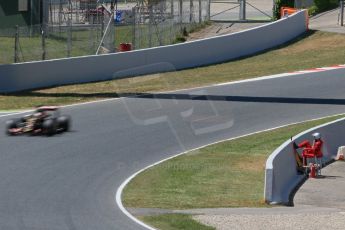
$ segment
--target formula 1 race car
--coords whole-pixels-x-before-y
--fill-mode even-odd
[[[41,106],[36,108],[36,110],[31,114],[26,115],[18,119],[14,119],[6,121],[7,128],[6,133],[9,135],[32,134],[30,135],[43,134],[49,136],[59,133],[64,132],[69,130],[71,121],[70,117],[65,115],[60,115],[59,107],[53,106]]]

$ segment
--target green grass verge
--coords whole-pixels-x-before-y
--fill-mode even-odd
[[[120,94],[133,93],[153,92],[194,87],[245,79],[279,73],[311,68],[341,64],[345,63],[345,35],[322,32],[309,31],[308,33],[301,37],[286,45],[277,48],[258,55],[238,60],[216,65],[173,72],[119,80],[59,87],[41,90],[30,91],[22,93],[8,94],[0,94],[0,110],[29,108],[40,104],[61,105],[116,97]]]
[[[343,117],[343,115],[290,126],[245,137],[213,145],[194,151],[188,153],[162,163],[141,173],[130,182],[125,188],[123,194],[123,202],[126,207],[156,208],[175,209],[210,208],[219,207],[262,207],[266,206],[263,196],[264,186],[264,173],[266,159],[275,149],[292,136],[312,127]]]
[[[164,230],[214,230],[215,228],[203,225],[192,219],[192,216],[188,215],[180,214],[167,214],[163,215],[151,216],[140,217],[141,220],[150,225],[156,228]]]

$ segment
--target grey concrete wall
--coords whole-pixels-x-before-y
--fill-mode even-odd
[[[121,53],[97,56],[91,56],[35,62],[5,65],[0,65],[0,92],[10,92],[76,83],[81,83],[113,79],[166,71],[171,71],[223,62],[259,52],[287,42],[305,32],[307,28],[305,21],[306,14],[303,10],[289,17],[263,26],[233,34],[211,38],[180,44],[154,48]]]
[[[294,157],[292,144],[291,140],[288,140],[284,143],[271,154],[266,163],[265,190],[265,198],[266,202],[276,204],[291,204],[290,195],[299,183],[301,183],[304,179],[304,175],[298,175],[296,169],[296,162]],[[294,137],[292,141],[299,143],[304,140],[308,140],[312,141],[311,133],[320,132],[324,141],[323,150],[324,155],[323,160],[324,163],[331,161],[336,155],[339,146],[345,146],[345,119],[341,119],[336,121],[310,129]]]

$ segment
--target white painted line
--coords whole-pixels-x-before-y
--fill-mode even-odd
[[[91,104],[96,103],[100,103],[109,101],[118,100],[122,98],[123,97],[118,97],[120,98],[112,98],[100,100],[95,101],[91,101],[87,102],[77,103],[66,105],[58,106],[59,108],[63,108],[77,106]],[[25,113],[32,112],[35,110],[31,109],[29,110],[25,110],[18,112],[2,115],[0,115],[0,119],[2,117],[6,117],[14,115],[24,114]]]
[[[115,199],[118,206],[123,213],[130,219],[136,223],[150,230],[158,230],[148,225],[136,218],[125,209],[122,203],[122,199],[121,198],[124,187],[136,176],[140,173],[148,168],[150,167],[148,167],[146,168],[141,170],[134,174],[130,177],[128,178],[121,184],[116,193],[116,197]],[[154,165],[150,166],[153,167]],[[159,163],[158,161],[157,164]]]
[[[321,72],[324,70],[308,70],[304,71],[299,71],[296,73],[306,73],[304,74],[311,73]]]
[[[223,83],[213,84],[205,86],[201,86],[189,88],[181,89],[166,91],[151,92],[147,92],[148,94],[153,93],[159,94],[162,93],[169,93],[173,92],[188,91],[209,88],[221,86],[237,84],[251,82],[266,80],[280,78],[287,77],[295,75],[301,75],[303,74],[291,72],[293,73],[285,73],[272,75],[257,77],[252,78],[248,79],[233,81]],[[71,104],[70,105],[62,106],[60,107],[68,107],[82,105],[96,103],[101,102],[105,102],[109,101],[123,99],[128,97],[120,97],[118,98],[112,98],[101,100],[87,102]]]
[[[34,110],[26,110],[24,111],[23,111],[12,113],[1,115],[0,114],[0,118],[5,117],[12,116],[13,115],[17,115],[29,112],[32,112]]]
[[[228,82],[216,84],[210,86],[202,87],[198,87],[200,88],[204,88],[216,86],[220,86],[236,84],[251,82],[258,81],[273,79],[281,78],[286,77],[292,76],[295,75],[302,75],[299,73],[293,72],[291,73],[285,73],[273,75],[260,77],[253,78],[249,79],[241,80],[230,82]]]
[[[333,67],[328,67],[316,68],[319,69],[326,71],[328,70],[341,69],[345,67],[340,66],[335,66]]]
[[[168,91],[152,92],[157,94],[162,93],[181,92],[179,91],[193,90],[209,88],[228,85],[238,84],[242,83],[259,81],[271,79],[280,78],[296,75],[302,75],[299,73],[281,73],[283,74],[279,74],[267,76],[257,77],[249,79],[234,81],[216,84],[206,86],[202,86],[190,88],[181,89]],[[93,101],[77,103],[75,103],[67,105],[60,106],[58,107],[64,108],[78,106],[87,105],[97,103],[101,103],[110,101],[114,101],[126,98],[128,97],[120,97],[118,98],[111,98]],[[2,117],[6,117],[30,112],[35,111],[31,109],[30,110],[26,110],[14,113],[2,115],[0,115],[0,119]]]
[[[341,69],[345,68],[345,65],[335,65],[337,66],[327,67],[323,67],[311,69],[296,71],[292,72],[295,73],[310,73],[321,72],[330,70]]]
[[[158,230],[148,225],[136,218],[130,213],[129,213],[123,205],[122,200],[122,194],[124,189],[129,182],[139,174],[144,171],[164,162],[177,157],[186,153],[204,148],[211,145],[217,144],[222,142],[229,141],[245,137],[252,135],[270,131],[289,126],[318,120],[343,115],[345,115],[344,112],[340,114],[332,115],[319,118],[312,119],[304,121],[291,123],[285,125],[279,126],[272,128],[254,132],[247,134],[231,138],[218,141],[195,148],[175,155],[164,159],[148,166],[138,171],[129,177],[121,184],[117,190],[115,198],[117,204],[119,208],[127,217],[135,222],[140,225],[150,230]]]
[[[23,110],[0,110],[0,113],[13,113],[20,112]]]
[[[140,173],[156,165],[173,158],[177,157],[186,153],[192,151],[206,147],[211,145],[244,137],[259,133],[273,130],[291,125],[297,124],[310,121],[331,117],[336,115],[331,115],[333,116],[328,116],[320,118],[308,120],[307,121],[292,123],[285,125],[248,134],[232,138],[219,141],[196,148],[173,156],[162,160],[144,168],[144,169],[140,170],[125,180],[120,186],[117,191],[116,196],[116,202],[121,211],[129,218],[140,225],[150,230],[157,230],[150,226],[149,226],[137,219],[126,210],[123,205],[121,198],[124,187],[136,176]],[[176,92],[188,90],[192,90],[204,88],[208,88],[227,85],[238,84],[242,83],[259,81],[273,79],[287,77],[297,75],[302,75],[309,72],[293,72],[289,73],[285,73],[267,76],[253,78],[251,79],[241,80],[223,83],[216,84],[209,86],[203,86],[191,88],[182,89],[170,91],[165,91],[165,93],[170,92]],[[118,100],[124,98],[122,97],[118,98],[112,98],[101,100],[86,102],[72,104],[68,105],[60,106],[61,107],[69,107],[99,103]],[[6,117],[16,115],[34,111],[32,110],[27,110],[20,112],[2,115],[0,117]],[[340,65],[343,66],[345,69],[345,65]],[[158,93],[164,93],[163,91]],[[337,115],[342,115],[341,113]]]
[[[105,102],[118,100],[123,98],[125,97],[120,97],[116,98],[111,98],[99,100],[86,102],[78,103],[70,104],[68,105],[58,106],[63,108],[66,107],[70,107],[79,106],[91,104],[97,103],[101,103]]]
[[[321,68],[317,68],[311,71],[320,71],[333,70],[338,68],[327,68],[329,69]]]
[[[297,71],[272,75],[257,77],[252,78],[243,80],[240,80],[222,83],[215,84],[207,86],[202,86],[190,88],[181,89],[168,91],[152,92],[153,93],[165,93],[178,92],[182,91],[191,90],[204,89],[214,87],[229,85],[244,83],[259,81],[273,79],[282,78],[291,76],[307,74],[308,73],[312,73],[320,71],[321,70],[312,71],[314,70],[300,70],[302,71]],[[58,106],[62,108],[67,107],[79,106],[105,102],[112,101],[114,101],[125,98],[127,97],[120,97],[118,98],[111,98],[93,101],[77,103],[75,103],[67,105],[60,106]],[[332,70],[334,69],[345,68],[345,64],[344,64],[333,67],[327,67],[315,68],[317,69],[321,69],[324,71]],[[0,118],[15,115],[21,114],[29,112],[31,112],[34,110],[24,110],[26,111],[22,111],[14,113],[2,115],[0,115]]]

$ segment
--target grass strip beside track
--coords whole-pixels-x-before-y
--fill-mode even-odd
[[[309,31],[308,33],[288,44],[258,55],[238,60],[216,65],[191,69],[175,72],[151,75],[140,77],[94,83],[82,84],[58,87],[40,90],[31,91],[9,94],[0,94],[0,110],[31,108],[40,104],[59,105],[63,105],[97,100],[118,97],[119,95],[163,91],[187,88],[210,85],[210,84],[221,83],[286,72],[339,64],[344,64],[345,56],[345,35],[332,33]]]
[[[263,194],[264,188],[264,182],[265,162],[268,157],[275,149],[292,136],[316,126],[345,116],[341,115],[289,126],[248,136],[212,145],[177,157],[162,163],[141,173],[130,182],[125,188],[123,194],[123,202],[125,207],[138,208],[159,208],[175,210],[183,209],[204,208],[235,207],[263,207],[267,206],[264,202]]]
[[[139,219],[158,229],[171,230],[213,230],[216,228],[206,226],[194,220],[193,220],[191,215],[179,214],[165,214],[163,215],[148,216],[140,217]]]

